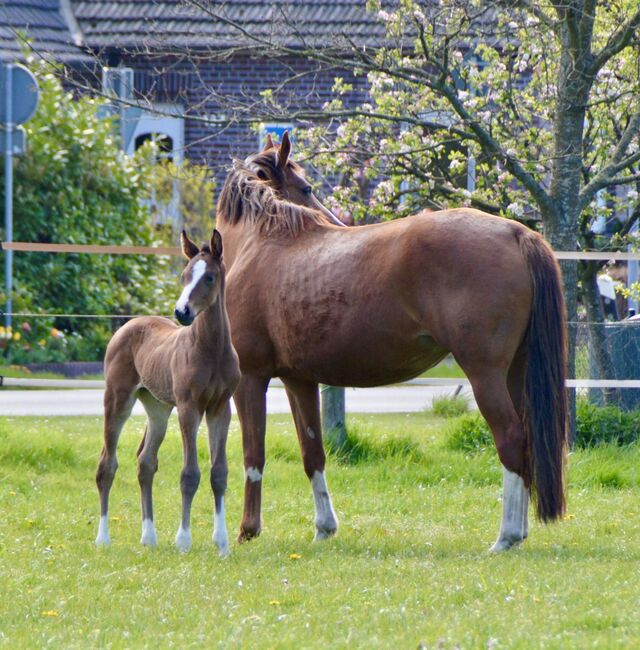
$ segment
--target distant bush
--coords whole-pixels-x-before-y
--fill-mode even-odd
[[[469,405],[467,397],[462,395],[454,396],[443,395],[433,398],[431,410],[435,415],[447,418],[457,417],[462,415],[468,411]]]
[[[615,406],[597,406],[592,404],[586,400],[578,400],[576,412],[577,416],[575,445],[581,447],[592,447],[600,444],[609,443],[619,445],[625,445],[635,442],[640,437],[640,410],[624,411]]]
[[[625,411],[613,406],[599,407],[583,399],[577,401],[575,446],[583,448],[588,448],[603,444],[628,445],[640,439],[640,410]],[[493,446],[492,434],[484,418],[477,412],[462,416],[452,423],[448,435],[447,446],[451,449],[468,453],[475,453]]]
[[[485,450],[493,445],[493,438],[487,423],[479,413],[475,412],[464,415],[451,424],[448,437],[447,445],[450,449],[467,453],[474,453]]]

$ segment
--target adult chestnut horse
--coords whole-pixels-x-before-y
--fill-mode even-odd
[[[279,147],[269,141],[263,151],[233,165],[219,198],[217,226],[224,239],[228,268],[227,303],[233,343],[239,355],[242,377],[234,397],[242,428],[246,482],[240,540],[260,534],[261,485],[265,460],[265,397],[270,378],[279,376],[285,385],[293,413],[306,473],[311,482],[316,505],[316,540],[336,533],[337,523],[325,479],[325,456],[322,444],[318,384],[367,387],[411,379],[452,353],[470,380],[479,409],[489,423],[504,470],[503,519],[495,550],[504,550],[526,539],[529,490],[536,497],[538,517],[545,522],[560,518],[565,508],[563,474],[566,444],[566,400],[564,384],[566,359],[565,311],[559,269],[551,250],[541,237],[520,224],[470,209],[445,210],[357,228],[340,227],[313,194],[301,167],[290,160],[290,142],[286,133]]]

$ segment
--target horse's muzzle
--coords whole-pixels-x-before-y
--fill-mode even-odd
[[[175,309],[174,314],[176,318],[180,324],[186,326],[191,325],[194,319],[194,315],[188,306],[183,310]]]

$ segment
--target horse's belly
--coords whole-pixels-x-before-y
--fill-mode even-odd
[[[386,339],[382,337],[376,341],[371,341],[365,336],[341,345],[334,346],[330,349],[324,347],[313,349],[306,348],[306,353],[302,355],[293,363],[283,363],[278,373],[282,377],[291,376],[301,377],[320,383],[339,386],[368,387],[400,382],[415,377],[427,369],[435,365],[448,354],[448,350],[437,344],[432,338],[425,334],[418,334],[407,338]]]

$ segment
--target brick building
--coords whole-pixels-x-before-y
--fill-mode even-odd
[[[0,54],[5,60],[18,54],[16,31],[28,37],[35,52],[70,65],[82,91],[103,89],[103,66],[123,70],[127,97],[142,107],[126,146],[129,152],[153,135],[163,137],[165,147],[176,160],[186,158],[211,166],[220,184],[231,159],[257,150],[261,139],[255,124],[249,125],[250,103],[266,90],[273,90],[280,101],[295,108],[318,110],[330,98],[335,76],[342,76],[355,87],[349,98],[356,104],[367,96],[366,78],[353,78],[349,72],[319,67],[299,54],[303,47],[339,47],[338,34],[347,31],[351,40],[363,46],[373,46],[384,38],[384,28],[365,8],[365,0],[313,0],[276,2],[249,0],[206,4],[211,11],[196,8],[186,0],[0,0],[0,42]],[[255,41],[242,35],[244,31],[287,47],[287,55],[268,59],[257,50]],[[246,119],[232,122],[230,103],[243,108]],[[265,129],[278,131],[296,124],[266,124]]]

